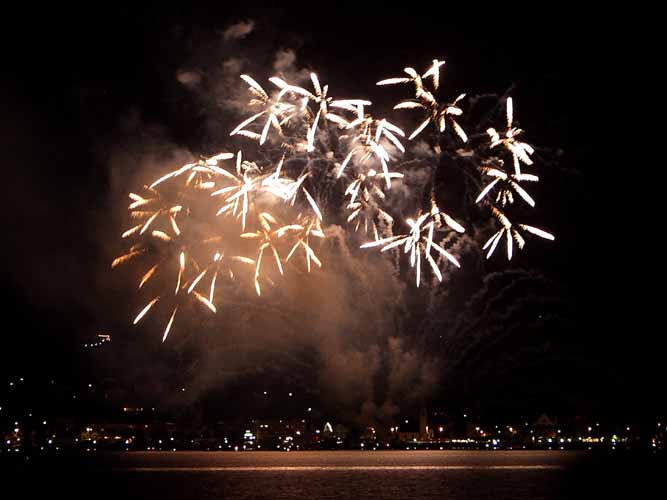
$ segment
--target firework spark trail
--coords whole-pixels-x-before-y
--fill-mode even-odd
[[[347,222],[357,221],[354,230],[357,231],[362,223],[366,234],[371,227],[374,235],[378,240],[379,234],[377,222],[383,223],[390,228],[394,221],[393,217],[382,208],[381,203],[387,198],[382,187],[377,185],[377,174],[374,169],[370,169],[367,174],[359,173],[357,177],[348,186],[345,192],[345,196],[350,198],[346,208],[351,211],[347,218]],[[404,174],[395,172],[388,172],[386,176],[390,179],[402,179]]]
[[[300,223],[290,226],[285,226],[277,231],[284,232],[288,230],[293,230],[297,231],[297,240],[292,247],[285,260],[287,262],[295,253],[300,247],[304,250],[306,258],[307,271],[311,272],[311,262],[314,262],[318,267],[322,267],[322,263],[315,253],[310,243],[310,236],[323,239],[325,235],[321,227],[320,217],[313,217],[298,222]]]
[[[531,174],[508,174],[501,169],[490,167],[480,167],[481,171],[488,176],[496,178],[486,186],[475,201],[478,203],[498,184],[502,186],[498,191],[495,201],[500,203],[504,206],[508,203],[513,203],[514,199],[512,193],[514,191],[527,203],[533,208],[535,205],[535,201],[519,184],[519,182],[538,182],[540,178]]]
[[[262,294],[261,282],[276,283],[269,274],[274,268],[281,277],[300,255],[308,272],[325,265],[313,246],[325,239],[324,222],[345,220],[353,229],[349,237],[363,227],[363,235],[372,234],[374,240],[361,244],[361,248],[379,248],[382,253],[395,249],[408,256],[419,288],[427,266],[438,280],[443,282],[442,263],[448,262],[460,268],[459,259],[444,247],[453,248],[450,236],[466,231],[453,217],[439,209],[433,192],[430,211],[416,209],[417,217],[403,221],[408,231],[394,236],[395,213],[389,194],[405,175],[389,164],[408,154],[402,140],[412,141],[431,124],[437,141],[447,141],[455,147],[441,148],[440,142],[432,145],[439,155],[459,154],[459,144],[466,143],[466,157],[475,162],[473,174],[480,189],[475,204],[488,208],[500,227],[484,244],[488,259],[504,237],[508,259],[512,258],[515,246],[523,249],[526,233],[553,241],[554,235],[528,224],[513,224],[503,209],[513,204],[515,194],[533,208],[534,200],[521,184],[539,181],[536,175],[521,172],[520,164],[532,165],[533,147],[516,139],[524,131],[514,126],[513,99],[506,99],[506,130],[498,132],[492,127],[471,142],[459,121],[463,116],[464,92],[450,102],[439,99],[443,61],[435,59],[422,75],[409,66],[404,69],[406,76],[381,80],[378,85],[413,84],[414,98],[400,102],[393,109],[419,110],[424,116],[409,137],[388,119],[378,119],[366,112],[372,101],[357,98],[339,99],[331,95],[330,90],[314,72],[310,74],[311,89],[295,85],[276,75],[268,80],[273,87],[269,92],[249,75],[240,75],[249,90],[248,115],[229,134],[255,140],[259,146],[282,149],[280,160],[249,161],[240,150],[236,154],[224,152],[188,163],[159,177],[140,193],[130,192],[129,216],[135,223],[120,236],[133,242],[129,250],[112,261],[111,268],[127,263],[151,261],[137,282],[140,289],[152,296],[133,321],[136,325],[155,307],[170,307],[162,341],[166,340],[180,311],[190,302],[215,314],[225,302],[216,291],[222,282],[235,284],[240,270],[248,269],[257,296]],[[343,195],[331,200],[331,186],[341,182]],[[514,173],[506,172],[504,154],[512,162]],[[440,241],[435,235],[449,231]]]
[[[492,213],[500,223],[502,227],[488,239],[482,249],[485,250],[489,248],[487,255],[487,259],[491,257],[501,239],[505,236],[507,248],[507,254],[508,260],[512,260],[514,241],[521,250],[525,244],[525,240],[517,229],[505,215],[498,209],[492,207]],[[554,240],[555,238],[552,234],[535,227],[519,223],[518,227],[532,234],[548,240]]]
[[[361,245],[361,248],[369,248],[380,246],[382,252],[403,246],[403,253],[410,254],[410,266],[415,269],[416,277],[416,286],[419,287],[421,283],[422,267],[422,259],[429,263],[438,280],[442,282],[443,276],[432,254],[433,249],[457,267],[461,267],[458,260],[434,240],[435,231],[443,229],[443,220],[449,228],[459,232],[464,232],[464,228],[448,216],[440,211],[437,206],[433,205],[431,212],[420,214],[416,220],[408,219],[405,221],[410,228],[410,233],[406,235],[395,236],[378,240]]]
[[[511,96],[506,99],[506,108],[507,126],[505,131],[502,135],[493,128],[486,129],[491,141],[491,149],[499,145],[503,146],[511,153],[516,177],[521,175],[520,163],[522,162],[528,165],[534,164],[529,156],[533,154],[534,150],[529,144],[519,141],[516,138],[524,131],[513,126],[513,102]]]
[[[376,85],[388,85],[406,83],[413,83],[415,87],[415,95],[414,100],[406,100],[396,105],[393,109],[418,109],[425,112],[425,118],[409,137],[409,141],[416,138],[429,124],[433,124],[441,134],[447,130],[447,123],[450,123],[455,133],[464,144],[468,140],[467,135],[454,117],[463,115],[463,110],[457,105],[466,95],[461,93],[453,102],[441,104],[434,95],[439,89],[440,69],[446,62],[434,59],[431,67],[421,76],[411,67],[404,68],[404,72],[409,75],[409,78],[391,78],[380,81]],[[426,78],[431,78],[433,87],[431,92],[424,83]]]
[[[261,295],[261,289],[259,281],[262,261],[265,252],[270,250],[275,260],[276,266],[280,274],[284,274],[283,266],[278,247],[279,242],[277,241],[290,231],[302,229],[299,225],[286,225],[273,230],[272,226],[278,225],[276,218],[268,212],[262,212],[257,215],[261,227],[257,231],[250,233],[242,233],[240,238],[253,239],[258,240],[258,250],[254,280],[255,287],[257,295]]]

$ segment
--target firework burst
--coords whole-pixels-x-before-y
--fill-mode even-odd
[[[225,152],[190,162],[165,174],[139,191],[130,193],[129,215],[132,225],[120,235],[131,243],[129,249],[112,262],[112,267],[137,262],[141,268],[137,281],[139,291],[147,296],[134,320],[135,325],[161,307],[166,309],[167,322],[161,339],[166,340],[180,312],[190,308],[189,303],[214,314],[224,306],[224,293],[220,293],[221,283],[245,287],[246,278],[259,297],[265,285],[286,274],[290,266],[312,272],[326,265],[316,247],[327,238],[326,223],[348,223],[350,234],[372,235],[373,240],[361,243],[361,249],[378,248],[382,254],[396,250],[407,257],[419,288],[428,269],[441,282],[445,265],[461,266],[449,238],[466,230],[453,217],[439,209],[433,189],[429,208],[409,210],[417,216],[404,220],[405,233],[393,235],[395,220],[403,221],[403,208],[393,207],[390,192],[404,180],[403,166],[420,158],[411,158],[404,145],[406,133],[391,121],[368,114],[371,101],[359,98],[335,99],[316,73],[310,73],[310,88],[296,85],[279,76],[270,77],[271,90],[266,90],[251,75],[240,75],[249,92],[248,115],[229,134],[250,139],[262,148],[271,143],[271,154],[259,161],[251,161],[242,154]],[[523,249],[526,232],[553,241],[553,235],[531,225],[513,224],[504,209],[513,205],[516,195],[533,208],[535,201],[521,184],[538,182],[538,176],[521,172],[520,164],[532,165],[533,147],[516,139],[524,132],[513,125],[513,100],[506,99],[506,130],[498,132],[493,127],[471,141],[461,125],[465,93],[451,101],[439,99],[443,61],[435,59],[421,75],[411,67],[404,68],[406,76],[381,80],[378,85],[413,84],[414,96],[397,104],[394,108],[422,111],[423,119],[406,140],[417,138],[429,125],[433,125],[432,148],[442,157],[457,154],[461,143],[466,143],[466,156],[473,167],[466,172],[478,187],[476,206],[487,209],[500,227],[482,246],[490,258],[504,237],[508,259],[512,258],[515,246]],[[510,157],[515,172],[505,172],[503,155]],[[430,172],[433,187],[436,167]]]
[[[427,261],[438,280],[442,281],[443,277],[436,260],[433,256],[433,250],[438,254],[436,258],[442,257],[456,266],[460,267],[458,260],[449,252],[435,241],[435,233],[447,228],[462,233],[465,229],[450,217],[439,210],[435,203],[430,212],[419,214],[416,219],[408,219],[404,222],[411,228],[409,234],[384,238],[361,245],[361,248],[381,247],[382,252],[397,248],[403,248],[403,253],[409,254],[410,266],[415,269],[416,287],[421,286],[422,264]]]
[[[461,93],[452,103],[442,103],[438,101],[435,95],[439,89],[440,75],[440,69],[446,62],[434,59],[431,67],[421,76],[411,67],[405,67],[404,72],[410,77],[406,78],[391,78],[380,81],[376,85],[387,85],[405,83],[414,83],[415,90],[414,99],[403,101],[397,104],[393,109],[413,109],[422,111],[425,116],[421,123],[409,136],[409,140],[416,138],[429,124],[433,124],[440,133],[444,133],[447,129],[448,122],[461,141],[467,142],[467,135],[454,117],[462,116],[463,112],[458,104],[466,95]],[[432,83],[432,88],[430,91],[424,81],[430,77]]]
[[[533,163],[530,157],[535,151],[529,144],[517,140],[517,137],[524,131],[513,126],[513,100],[509,96],[506,101],[506,112],[507,126],[505,131],[501,133],[497,132],[493,127],[486,130],[491,140],[491,149],[501,145],[510,152],[512,157],[516,176],[521,176],[520,164],[532,165]]]

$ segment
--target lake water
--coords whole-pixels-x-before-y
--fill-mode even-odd
[[[3,485],[14,484],[25,497],[41,496],[78,498],[84,495],[92,498],[181,500],[272,499],[328,499],[383,500],[466,499],[523,500],[590,498],[602,498],[614,493],[632,492],[633,500],[643,497],[641,491],[660,486],[658,470],[663,470],[655,457],[625,457],[595,456],[584,452],[496,451],[404,451],[370,452],[343,451],[339,452],[252,452],[248,453],[174,452],[137,452],[70,457],[33,458],[31,466],[2,467]]]

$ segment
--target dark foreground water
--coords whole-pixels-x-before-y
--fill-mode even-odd
[[[419,451],[349,452],[253,452],[249,453],[173,452],[137,452],[69,457],[33,457],[28,465],[18,461],[0,468],[3,490],[16,492],[21,497],[115,499],[195,499],[199,500],[252,499],[353,499],[357,500],[406,499],[414,500],[435,499],[457,500],[464,499],[522,500],[594,498],[607,498],[631,494],[633,499],[660,497],[665,490],[661,476],[665,471],[662,457],[640,455],[594,455],[584,452],[495,451]]]

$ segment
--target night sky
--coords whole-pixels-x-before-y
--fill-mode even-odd
[[[399,93],[374,87],[379,79],[397,75],[406,64],[422,69],[435,57],[448,61],[441,85],[452,87],[451,94],[503,92],[513,84],[518,116],[530,142],[550,150],[558,165],[537,166],[543,181],[537,191],[536,221],[557,235],[554,245],[533,240],[508,264],[498,257],[484,272],[507,271],[499,280],[526,282],[489,310],[483,306],[492,295],[468,302],[480,282],[466,282],[465,269],[452,282],[445,319],[426,318],[444,336],[460,335],[447,346],[456,353],[458,362],[441,366],[446,378],[428,393],[429,404],[464,405],[500,412],[539,412],[543,409],[573,413],[649,415],[665,411],[660,397],[662,329],[650,323],[648,310],[656,306],[656,293],[641,283],[648,274],[631,261],[647,259],[623,214],[641,195],[623,180],[624,159],[608,153],[619,148],[604,132],[603,108],[610,102],[608,50],[593,18],[543,11],[523,23],[512,24],[508,16],[480,18],[478,13],[449,16],[384,8],[375,12],[238,9],[220,3],[210,8],[180,7],[124,8],[111,4],[43,12],[37,18],[16,14],[5,33],[0,122],[3,179],[2,316],[4,323],[0,375],[82,379],[109,376],[124,384],[122,363],[133,361],[159,366],[153,376],[179,384],[172,370],[196,363],[198,348],[182,353],[183,344],[160,345],[158,328],[131,329],[132,288],[121,288],[108,267],[118,249],[123,220],[117,217],[126,200],[118,195],[117,163],[151,154],[164,143],[198,154],[212,154],[228,143],[227,134],[239,120],[227,109],[218,108],[210,90],[223,62],[238,54],[265,68],[258,80],[271,76],[271,64],[278,49],[293,49],[299,67],[317,70],[323,80],[353,96],[368,96],[380,111],[388,111]],[[261,392],[266,384],[257,373],[217,386],[213,381],[201,392],[208,400],[229,401],[226,386]],[[113,352],[102,359],[81,348],[101,330],[113,334]],[[231,24],[253,19],[254,31],[242,39],[225,42],[223,33]],[[279,358],[298,359],[297,365],[308,366],[309,352],[278,343]],[[493,331],[495,319],[521,302],[512,324]],[[186,71],[202,75],[204,83],[195,91],[178,80]],[[306,393],[308,402],[336,399],[323,388]],[[269,374],[281,376],[281,362],[268,356]],[[494,336],[477,341],[470,325]],[[540,311],[553,319],[535,321]],[[293,376],[298,389],[305,376]],[[140,350],[136,358],[126,352]]]

